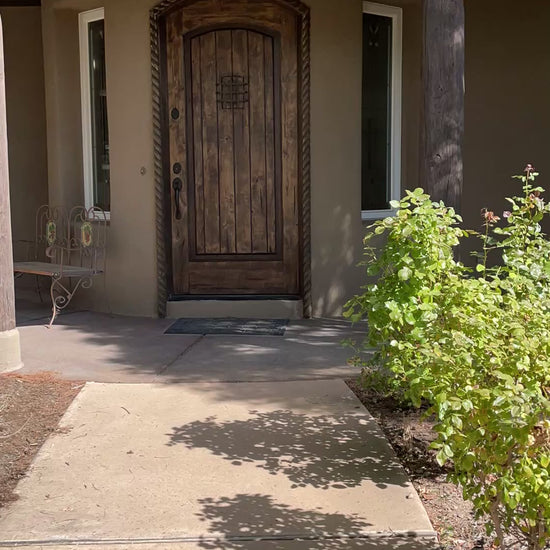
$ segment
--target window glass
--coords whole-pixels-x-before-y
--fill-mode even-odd
[[[105,51],[104,28],[104,19],[88,22],[89,60],[91,116],[92,144],[93,188],[93,205],[110,212],[110,170],[106,86]]]
[[[391,197],[392,125],[392,44],[393,22],[392,18],[368,13],[363,13],[363,81],[362,104],[362,211],[389,209]]]

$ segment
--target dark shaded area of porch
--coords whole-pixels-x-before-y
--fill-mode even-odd
[[[291,321],[284,336],[166,335],[165,330],[175,321],[167,319],[125,317],[71,309],[60,317],[51,329],[46,328],[50,314],[48,297],[41,303],[36,292],[25,288],[17,290],[17,314],[24,366],[20,373],[53,371],[66,378],[99,382],[137,383],[146,382],[228,382],[298,380],[341,378],[351,378],[359,374],[359,370],[346,364],[354,351],[341,345],[345,339],[361,340],[365,333],[364,327],[352,325],[346,321],[335,319]]]

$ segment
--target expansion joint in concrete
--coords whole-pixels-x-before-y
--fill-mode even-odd
[[[155,381],[169,369],[173,365],[181,359],[186,355],[197,345],[205,338],[205,335],[201,335],[197,338],[172,360],[165,364],[155,377]]]

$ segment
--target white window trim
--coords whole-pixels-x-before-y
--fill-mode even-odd
[[[401,8],[371,2],[363,1],[363,13],[367,13],[392,18],[393,22],[392,45],[392,103],[391,126],[390,196],[390,200],[399,200],[401,196],[401,156],[402,122],[402,68],[403,32],[403,12]],[[383,218],[395,214],[395,209],[386,209],[382,210],[374,210],[362,211],[362,220],[371,220]]]
[[[82,145],[83,143],[83,168],[84,196],[86,209],[94,207],[94,179],[93,160],[92,119],[89,60],[90,61],[88,27],[89,23],[104,19],[104,7],[91,10],[79,13],[80,69],[81,93]],[[110,212],[105,212],[107,219],[110,219]]]

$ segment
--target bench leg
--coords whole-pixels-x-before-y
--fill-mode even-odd
[[[53,276],[50,290],[50,294],[52,302],[52,316],[49,323],[48,328],[51,328],[57,315],[68,306],[79,287],[86,288],[90,288],[92,285],[92,279],[88,277],[79,278],[76,284],[72,287],[70,289],[61,282],[61,277]]]
[[[44,302],[44,301],[41,290],[39,276],[37,275],[35,275],[35,279],[36,287],[41,304]]]
[[[57,308],[54,301],[52,308],[52,316],[48,325],[48,328],[51,328],[55,320],[57,313]]]

